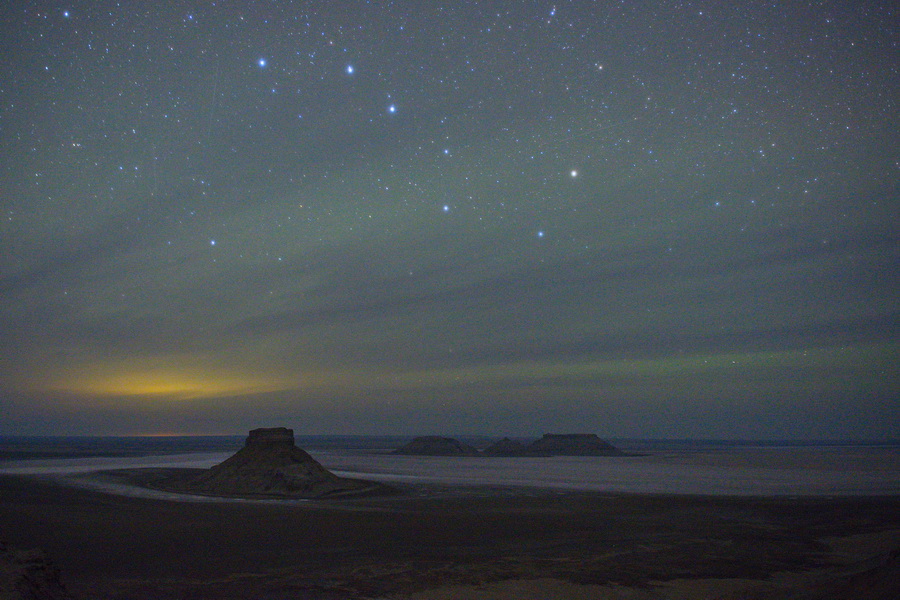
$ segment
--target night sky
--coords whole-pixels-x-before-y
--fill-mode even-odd
[[[374,2],[12,2],[0,7],[0,434],[242,433],[255,426],[288,426],[303,434],[520,434],[581,431],[606,437],[795,438],[900,438],[900,380],[898,330],[900,271],[898,12],[889,2]]]

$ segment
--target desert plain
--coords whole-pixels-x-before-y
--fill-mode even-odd
[[[17,548],[41,548],[59,570],[61,581],[76,599],[313,599],[332,600],[569,599],[622,600],[710,598],[896,599],[900,580],[900,496],[721,496],[686,494],[635,494],[526,487],[392,482],[390,493],[354,498],[306,501],[186,501],[118,494],[82,487],[50,477],[4,475],[0,477],[0,539]],[[109,484],[139,487],[167,474],[165,469],[129,469],[105,472],[101,477]]]

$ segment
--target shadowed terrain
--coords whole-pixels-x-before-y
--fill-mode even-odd
[[[900,534],[900,498],[720,498],[688,496],[643,496],[478,487],[410,486],[397,495],[329,501],[190,503],[122,497],[68,487],[32,478],[4,476],[0,478],[0,538],[21,548],[42,547],[61,571],[63,582],[78,598],[313,598],[322,599],[403,598],[510,598],[509,586],[545,586],[546,598],[606,598],[609,586],[625,586],[640,594],[661,583],[685,579],[695,586],[706,580],[750,581],[756,598],[836,598],[825,592],[869,586],[871,594],[845,597],[892,598],[896,579],[885,575],[896,571]],[[828,581],[828,591],[815,587]]]

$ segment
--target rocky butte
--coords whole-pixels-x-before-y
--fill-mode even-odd
[[[265,428],[250,431],[244,447],[225,461],[182,483],[179,487],[188,492],[219,496],[320,498],[363,493],[376,490],[379,486],[374,483],[338,477],[326,469],[306,452],[295,445],[293,430],[285,428]]]

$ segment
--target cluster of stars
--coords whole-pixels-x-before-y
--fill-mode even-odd
[[[165,5],[135,15],[119,9],[20,15],[29,53],[41,59],[16,66],[41,94],[19,99],[16,85],[1,90],[3,114],[33,175],[9,187],[13,205],[4,214],[27,214],[23,206],[52,205],[66,195],[127,206],[150,200],[175,208],[154,220],[137,209],[128,229],[152,237],[152,227],[173,223],[221,250],[240,247],[244,239],[259,237],[258,254],[274,256],[334,237],[372,235],[376,226],[393,232],[435,209],[454,218],[441,220],[477,237],[548,238],[542,249],[564,252],[598,246],[598,239],[611,232],[691,228],[700,213],[711,214],[732,233],[766,232],[773,224],[785,227],[818,206],[822,220],[831,217],[829,188],[879,180],[854,167],[856,139],[883,140],[882,127],[892,117],[883,98],[893,66],[863,60],[862,45],[876,58],[887,37],[875,12],[859,34],[831,13],[801,24],[804,33],[788,36],[766,23],[782,22],[778,7],[752,5],[744,11],[731,7],[688,13],[663,6],[603,12],[596,7],[546,7],[535,15],[513,8],[475,16],[464,3],[386,19],[364,6],[356,16],[328,7],[302,13],[285,4],[265,14],[214,4],[189,12]],[[257,204],[279,213],[272,237],[262,225],[225,224],[231,207]],[[91,228],[91,201],[84,200],[81,218],[55,215],[66,229]],[[514,244],[484,243],[509,249],[503,260],[526,260]],[[289,203],[298,197],[307,205],[302,214]],[[855,211],[840,210],[838,222],[846,222]],[[856,90],[825,97],[826,90]]]
[[[894,232],[896,216],[896,15],[888,4],[864,3],[851,9],[753,1],[700,9],[679,3],[498,3],[356,3],[352,12],[340,3],[84,3],[72,9],[11,2],[0,26],[8,47],[0,93],[0,273],[0,354],[23,362],[0,367],[0,387],[51,355],[64,362],[91,353],[151,362],[158,353],[249,356],[245,363],[319,371],[334,365],[366,371],[508,364],[584,364],[686,353],[707,356],[748,347],[848,347],[890,330],[897,312]],[[658,399],[660,385],[603,389],[609,379],[582,376],[576,382],[560,376],[551,394],[503,382],[503,394],[555,401],[572,393],[571,414],[597,413],[593,403],[609,394]],[[894,398],[876,373],[850,391]],[[800,377],[793,372],[778,398],[793,399]],[[706,386],[722,390],[731,383],[704,379],[683,396]],[[776,387],[766,370],[746,379]]]

